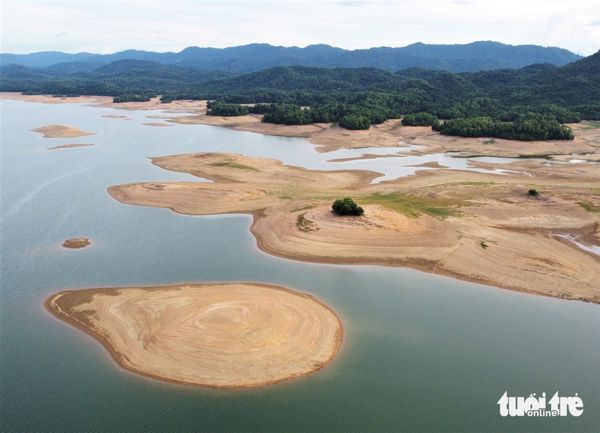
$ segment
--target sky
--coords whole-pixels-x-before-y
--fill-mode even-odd
[[[223,0],[213,1],[193,0],[107,0],[0,0],[1,30],[1,52],[25,53],[51,50],[73,52],[109,53],[131,48],[155,51],[179,51],[187,46],[224,47],[259,42],[288,46],[303,46],[320,43],[351,49],[385,46],[401,47],[415,42],[434,43],[466,43],[478,40],[492,40],[510,44],[532,44],[565,48],[582,55],[591,55],[600,49],[600,0],[332,0],[328,1],[294,0],[263,1]]]

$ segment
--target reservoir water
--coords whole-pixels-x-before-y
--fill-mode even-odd
[[[529,295],[400,268],[310,264],[273,257],[260,251],[249,231],[252,217],[243,215],[204,217],[181,216],[168,210],[123,205],[106,194],[106,187],[120,183],[157,180],[200,179],[154,167],[147,157],[192,152],[223,151],[276,158],[291,164],[316,168],[378,168],[387,178],[406,174],[401,157],[328,164],[329,159],[372,153],[372,148],[319,155],[306,140],[258,135],[209,126],[179,125],[162,128],[142,125],[156,112],[115,110],[74,104],[57,105],[1,101],[0,431],[9,432],[149,432],[252,431],[261,432],[464,431],[592,432],[600,425],[600,309],[595,305]],[[315,294],[338,312],[345,326],[345,342],[335,361],[320,372],[301,379],[257,389],[229,391],[180,386],[141,377],[119,368],[101,345],[87,335],[53,318],[43,307],[43,301],[54,292],[69,288],[162,284],[188,281],[254,281],[278,284]],[[579,395],[585,404],[582,417],[532,418],[502,418],[496,403],[504,392],[525,397],[532,393]],[[72,139],[44,139],[30,129],[53,123],[74,125],[97,135]],[[61,248],[63,239],[81,236],[91,237],[92,246],[79,251]],[[70,143],[94,143],[92,147],[48,151],[47,147]],[[131,120],[101,117],[108,114],[126,114]],[[468,169],[468,161],[461,159],[455,162]]]

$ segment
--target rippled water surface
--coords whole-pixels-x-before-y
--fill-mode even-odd
[[[166,171],[152,165],[146,157],[198,151],[226,151],[280,159],[287,163],[316,168],[366,168],[382,171],[388,178],[408,174],[401,157],[358,161],[344,164],[326,163],[328,159],[374,153],[371,149],[319,154],[305,140],[263,136],[215,127],[175,125],[165,129],[142,125],[153,112],[126,112],[132,120],[102,118],[115,110],[77,105],[49,105],[2,100],[1,149],[1,200],[0,387],[0,430],[29,432],[324,431],[595,431],[600,424],[600,315],[598,306],[522,294],[405,269],[311,264],[275,258],[258,250],[249,230],[250,216],[189,217],[166,210],[122,205],[106,195],[107,186],[134,181],[192,179],[189,175]],[[103,348],[93,339],[50,316],[41,305],[46,297],[64,288],[239,280],[280,284],[315,294],[340,313],[347,336],[338,358],[321,372],[302,379],[254,390],[226,391],[172,385],[134,375],[117,367]],[[542,419],[512,419],[499,417],[496,402],[507,389],[511,395],[559,391],[566,396],[578,392],[585,404],[584,414],[578,418]],[[30,129],[52,123],[70,124],[98,134],[74,139],[44,139]],[[80,251],[60,248],[64,238],[90,236],[94,245]],[[47,151],[47,147],[69,143],[94,143],[93,147]],[[466,168],[469,161],[453,159]]]

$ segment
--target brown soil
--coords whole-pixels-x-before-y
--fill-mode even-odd
[[[73,144],[68,144],[50,147],[46,148],[49,150],[56,150],[70,148],[87,147],[94,146],[94,144],[83,144],[75,143]]]
[[[157,379],[184,384],[222,388],[255,387],[300,377],[321,369],[333,359],[341,345],[343,333],[341,322],[335,312],[311,295],[276,286],[250,283],[212,284],[184,284],[154,287],[85,289],[61,292],[50,297],[45,305],[52,314],[88,333],[102,343],[119,365],[133,372]]]

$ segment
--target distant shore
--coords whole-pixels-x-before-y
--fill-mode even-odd
[[[574,141],[522,141],[498,139],[490,140],[483,138],[468,138],[445,136],[433,131],[428,127],[412,127],[402,126],[399,119],[390,119],[379,125],[373,125],[369,130],[359,131],[352,131],[326,124],[292,125],[285,125],[262,123],[260,115],[252,115],[228,117],[206,115],[206,101],[190,100],[175,100],[168,103],[161,103],[160,98],[156,97],[144,102],[112,103],[112,97],[100,96],[56,97],[49,95],[25,95],[15,92],[0,92],[0,99],[6,99],[55,104],[78,103],[127,110],[163,110],[167,113],[188,114],[184,116],[166,116],[165,120],[172,123],[220,126],[259,134],[305,138],[317,146],[316,151],[327,152],[344,148],[397,147],[412,145],[422,146],[415,154],[447,152],[455,152],[459,155],[481,156],[517,157],[582,154],[594,153],[595,149],[587,135],[595,133],[586,128],[585,123],[568,125],[577,133]],[[104,117],[122,118],[109,115]],[[598,138],[594,136],[592,141]]]

